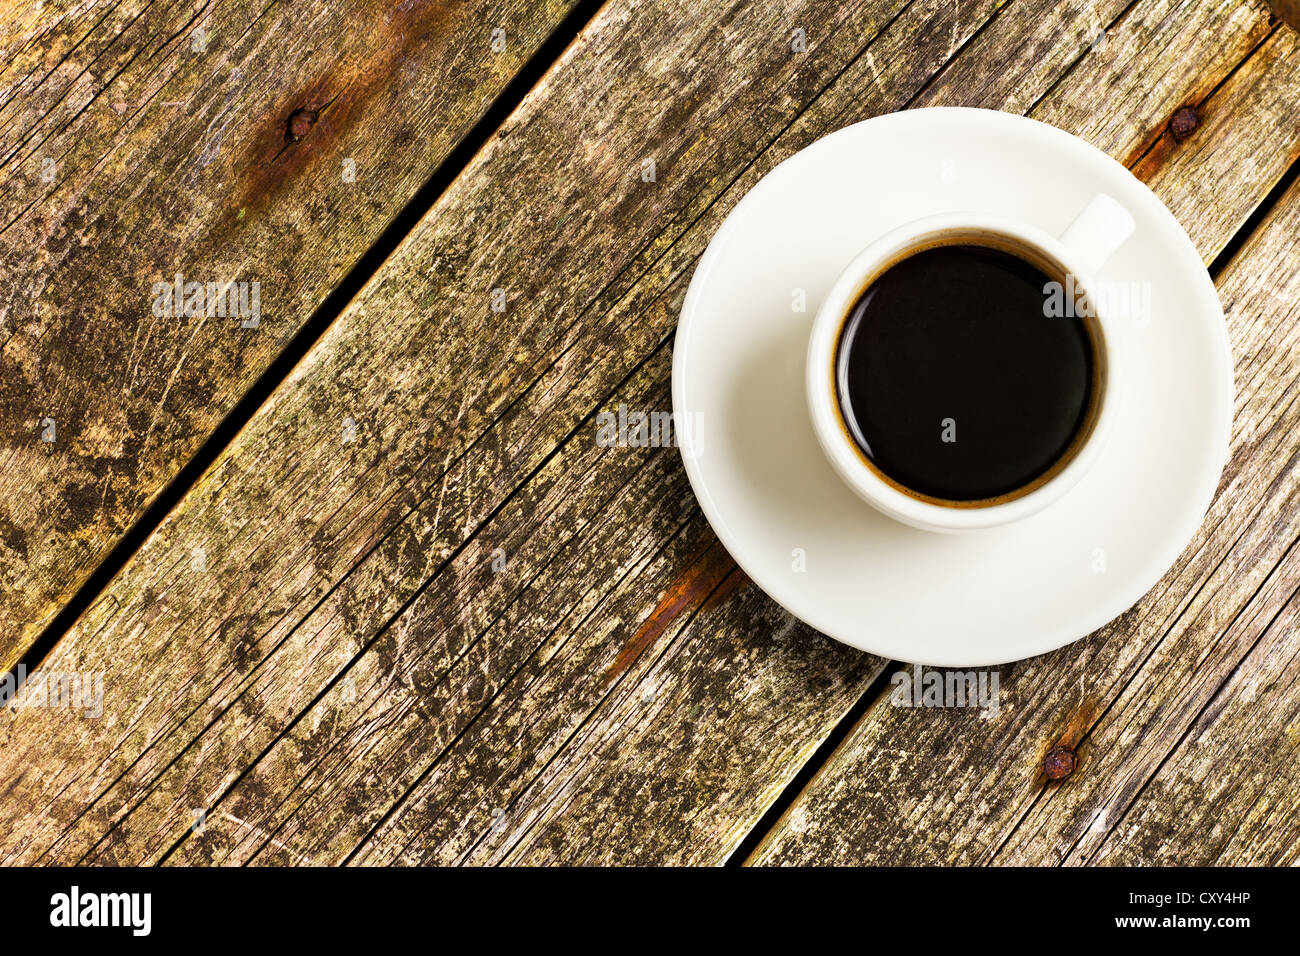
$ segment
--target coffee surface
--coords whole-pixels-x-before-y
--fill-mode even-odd
[[[838,344],[834,370],[841,411],[850,434],[878,470],[907,489],[931,497],[955,501],[969,501],[1006,496],[1031,484],[1060,460],[1087,419],[1094,389],[1092,344],[1082,319],[1045,315],[1045,286],[1053,280],[1033,264],[1001,251],[974,245],[950,245],[919,252],[893,265],[867,289],[849,313]]]

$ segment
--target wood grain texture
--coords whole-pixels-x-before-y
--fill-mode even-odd
[[[672,330],[671,312],[656,324],[619,321],[608,316],[634,278],[652,266],[763,144],[902,6],[858,3],[833,12],[822,46],[792,57],[788,12],[776,6],[717,9],[710,19],[657,5],[607,9],[552,75],[565,78],[536,91],[429,218],[276,396],[130,565],[143,573],[128,593],[111,588],[86,616],[88,644],[64,640],[49,661],[117,658],[138,674],[148,670],[148,689],[98,723],[61,724],[67,743],[14,786],[42,803],[58,802],[38,825],[20,827],[8,852],[77,859],[144,797],[150,809],[114,832],[110,851],[158,856],[188,827],[189,807],[210,805],[235,780],[229,769],[251,761],[380,634],[511,493]],[[476,695],[488,700],[521,664],[518,649],[477,640],[521,584],[509,573],[433,612],[465,620],[423,634],[416,661],[456,663],[472,645],[478,665],[450,714],[450,740],[462,732]],[[763,56],[763,88],[728,90],[737,43]],[[542,641],[556,620],[543,614],[520,637]],[[544,564],[546,550],[510,556],[522,572]],[[648,289],[622,304],[625,316],[659,297]],[[744,118],[749,139],[709,135]],[[642,181],[642,159],[657,157],[660,182]],[[408,657],[383,671],[396,693]],[[203,547],[208,570],[194,575],[186,558]],[[508,312],[492,312],[493,288],[508,290]],[[689,257],[660,264],[661,274],[680,275]],[[12,753],[35,740],[15,725]],[[357,440],[341,441],[344,419],[357,422]],[[377,779],[399,798],[402,778]],[[203,834],[217,847],[221,832],[214,822]],[[553,544],[543,530],[537,548]]]
[[[1106,831],[1071,856],[1074,860],[1122,865],[1139,859],[1156,864],[1174,860],[1215,865],[1295,865],[1300,845],[1294,795],[1300,783],[1296,754],[1300,744],[1300,704],[1297,700],[1297,592],[1300,582],[1294,542],[1220,639],[1228,647],[1214,656],[1238,659],[1231,671],[1219,664],[1220,684],[1158,763],[1146,757],[1147,779]],[[1300,271],[1292,245],[1300,225],[1300,188],[1293,187],[1224,273],[1222,292],[1234,324],[1250,328],[1235,351],[1261,356],[1252,362],[1251,383],[1259,390],[1280,393],[1269,418],[1294,402],[1295,378],[1300,368],[1300,346],[1294,334],[1300,290]],[[1258,521],[1271,519],[1283,535],[1294,529],[1296,507],[1294,446],[1276,451],[1285,479],[1273,478],[1272,495],[1291,494],[1281,508],[1260,509]],[[1271,423],[1254,415],[1239,426],[1242,441]],[[1176,723],[1158,739],[1173,740]]]
[[[1238,366],[1238,409],[1233,461],[1238,473],[1221,492],[1244,522],[1223,522],[1237,534],[1226,556],[1182,618],[1127,681],[1086,737],[1091,758],[1085,777],[1032,808],[998,854],[1006,862],[1036,862],[1058,856],[1071,864],[1139,858],[1195,864],[1281,864],[1296,860],[1296,826],[1276,818],[1294,814],[1300,767],[1296,760],[1296,696],[1277,671],[1295,666],[1295,594],[1300,584],[1295,543],[1300,537],[1300,472],[1296,437],[1300,400],[1300,340],[1295,321],[1300,285],[1300,262],[1290,247],[1300,226],[1300,188],[1293,187],[1220,277],[1219,290],[1229,314]],[[1170,777],[1187,760],[1204,768],[1213,751],[1196,740],[1213,725],[1218,749],[1214,778]],[[1135,801],[1143,808],[1132,820]]]
[[[434,170],[572,5],[571,1],[477,0],[461,3],[379,0],[274,3],[148,0],[9,5],[0,26],[0,253],[6,265],[0,295],[0,670],[10,666]],[[187,282],[258,282],[260,322],[217,316],[157,316],[153,286],[181,274]],[[299,140],[286,138],[286,122],[300,108],[316,118]]]
[[[1179,564],[1131,611],[1081,644],[1003,669],[1001,714],[991,720],[950,712],[895,709],[880,699],[809,785],[755,855],[758,863],[840,862],[1177,863],[1281,862],[1295,859],[1294,829],[1268,822],[1294,812],[1297,774],[1289,718],[1296,706],[1290,689],[1277,682],[1278,671],[1294,665],[1293,595],[1297,587],[1294,548],[1300,529],[1296,451],[1300,348],[1294,317],[1300,267],[1290,247],[1300,220],[1300,190],[1293,188],[1218,279],[1233,345],[1237,391],[1231,456],[1207,519]],[[1266,163],[1281,118],[1300,108],[1300,74],[1295,73],[1295,34],[1277,34],[1215,95],[1253,103],[1256,83],[1292,97],[1272,104],[1279,114],[1261,119],[1258,156]],[[1041,776],[1042,755],[1057,743],[1077,749],[1079,766],[1066,780],[1052,784]],[[1156,177],[1169,184],[1187,180],[1190,169],[1178,155]],[[1251,116],[1236,103],[1217,102],[1220,115]],[[868,809],[855,824],[841,816],[846,806]],[[1216,816],[1230,806],[1252,821],[1244,830],[1234,816]],[[1218,746],[1217,753],[1193,743],[1203,735]],[[1186,154],[1204,163],[1206,145]],[[1239,118],[1231,141],[1243,141]],[[1257,704],[1240,700],[1244,685]],[[1201,207],[1181,211],[1185,223]]]
[[[723,216],[768,168],[824,133],[859,118],[922,101],[1021,108],[1074,128],[1121,159],[1151,154],[1173,107],[1209,96],[1270,29],[1261,4],[1064,4],[1048,18],[1036,4],[772,4],[687,12],[665,4],[611,4],[50,658],[50,668],[106,669],[105,717],[96,722],[36,709],[17,712],[3,736],[0,857],[7,861],[330,862],[724,861],[884,664],[828,642],[793,623],[736,573],[695,510],[674,449],[598,448],[593,417],[598,408],[667,409],[668,342],[692,265]],[[1211,259],[1285,168],[1270,161],[1229,177],[1205,208],[1201,252]],[[1259,143],[1206,124],[1197,173],[1209,177],[1241,168]],[[906,840],[917,792],[883,785],[853,812]],[[1078,107],[1136,75],[1150,81],[1129,90],[1142,106],[1118,118]],[[960,746],[930,725],[910,741],[949,763],[962,760]],[[807,54],[794,56],[788,38],[801,23],[814,24]],[[1177,184],[1178,151],[1151,170]],[[878,741],[877,766],[909,739]],[[507,313],[491,312],[494,288],[507,290]],[[656,159],[656,181],[642,181],[644,159]],[[193,549],[204,549],[207,571],[192,570]],[[989,75],[987,100],[970,84]]]
[[[482,841],[476,853],[464,858],[474,862],[617,862],[653,858],[653,851],[644,846],[649,837],[633,824],[613,822],[638,814],[647,804],[640,800],[628,808],[624,781],[629,762],[606,763],[596,743],[571,745],[561,757],[562,769],[552,769],[515,803],[515,819]],[[427,833],[419,828],[440,815],[435,796],[441,789],[434,783],[407,809],[400,810],[386,830],[380,830],[358,857],[369,862],[416,862],[428,859],[421,844]],[[1022,31],[1042,28],[1042,18],[1011,18],[1014,7],[1006,9],[978,38],[1004,38],[1005,48],[1021,49],[1039,63],[1044,51]],[[660,769],[666,779],[675,779],[689,763],[681,758],[639,755],[633,763],[638,771],[645,762]],[[616,711],[602,720],[612,733],[632,722],[636,739],[651,734],[638,714]],[[1256,16],[1245,20],[1232,13],[1244,51],[1262,35],[1267,23]],[[1089,27],[1072,36],[1068,27],[1057,34],[1074,47],[1057,46],[1055,52],[1079,52],[1080,38],[1086,51],[1096,38]],[[1046,110],[1071,101],[1078,91],[1067,81],[1037,107]],[[966,83],[944,77],[928,88],[925,95],[941,102],[952,81],[957,95]],[[672,834],[653,837],[660,854],[677,845]],[[952,64],[951,75],[962,75],[965,51]],[[1211,66],[1227,72],[1236,63],[1227,57]],[[838,89],[832,87],[819,102],[833,106]],[[1144,135],[1145,126],[1136,119],[1128,136]],[[1021,68],[1021,60],[1000,59],[1012,72]],[[1183,24],[1178,33],[1190,37],[1195,31],[1195,24]],[[1167,18],[1167,11],[1141,22],[1155,24]],[[1108,82],[1094,75],[1079,78],[1080,83]],[[722,742],[736,734],[722,727],[718,739]],[[1126,141],[1118,136],[1111,148],[1121,149]],[[1122,61],[1101,69],[1124,70]],[[1179,102],[1179,90],[1169,94],[1170,102]],[[692,639],[695,626],[690,624],[684,638]],[[723,860],[722,853],[696,859]],[[1030,94],[1022,88],[1016,92],[1034,102]],[[671,727],[657,729],[656,735],[669,734]],[[997,99],[990,104],[975,102],[969,105],[1002,105]],[[863,94],[844,90],[845,97]],[[723,845],[729,853],[735,843]],[[1232,29],[1219,31],[1233,36]]]
[[[1300,684],[1300,646],[1297,642],[1300,580],[1294,547],[1249,607],[1245,624],[1259,636],[1234,673],[1223,683],[1125,811],[1078,859],[1093,864],[1295,866],[1300,852],[1300,816],[1295,811],[1297,749],[1300,745],[1300,704],[1295,693]]]

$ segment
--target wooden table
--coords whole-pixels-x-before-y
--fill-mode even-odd
[[[48,0],[4,3],[0,89],[0,357],[0,660],[34,673],[0,723],[0,861],[8,863],[1295,863],[1300,855],[1300,508],[1300,252],[1300,36],[1259,0],[841,0],[837,2],[291,0]],[[1023,112],[1076,133],[1131,167],[1184,223],[1218,287],[1228,316],[1238,389],[1230,459],[1203,527],[1162,582],[1112,625],[1061,651],[999,669],[999,712],[891,707],[892,676],[905,666],[839,646],[791,619],[739,572],[700,514],[675,448],[603,448],[595,439],[597,413],[618,408],[667,411],[675,318],[697,259],[728,210],[775,164],[830,131],[874,114],[943,103]],[[256,315],[159,314],[154,285],[258,281]],[[1056,746],[1074,754],[1074,772],[1048,780],[1043,759]]]

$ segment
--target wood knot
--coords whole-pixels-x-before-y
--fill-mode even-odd
[[[1055,781],[1064,779],[1072,773],[1076,766],[1076,755],[1073,749],[1063,746],[1057,746],[1048,751],[1043,763],[1043,770],[1047,779]]]
[[[1169,124],[1170,131],[1176,140],[1180,142],[1190,136],[1199,124],[1199,116],[1195,108],[1190,106],[1184,106],[1174,113]]]

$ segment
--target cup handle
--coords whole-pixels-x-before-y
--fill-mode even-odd
[[[1104,263],[1135,231],[1136,224],[1129,212],[1116,200],[1107,194],[1098,193],[1058,238],[1078,259],[1080,264],[1088,274],[1099,270]]]

